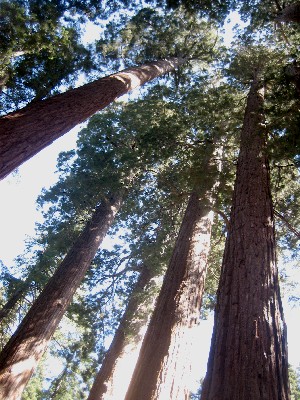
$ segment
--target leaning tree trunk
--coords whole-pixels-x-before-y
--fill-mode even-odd
[[[210,245],[210,236],[213,212],[201,207],[197,194],[193,193],[190,198],[175,246],[157,303],[146,333],[135,370],[125,400],[132,400],[161,400],[188,399],[189,393],[184,384],[185,380],[184,373],[189,374],[190,355],[193,350],[189,345],[189,335],[191,328],[197,325],[198,321],[204,286],[207,258]]]
[[[31,270],[31,271],[28,276],[22,283],[19,288],[15,290],[15,291],[8,300],[2,307],[0,311],[0,325],[2,322],[10,313],[16,306],[18,302],[22,300],[25,297],[29,290],[33,280],[33,275],[35,274],[36,268],[36,267]]]
[[[28,283],[24,282],[22,286],[16,290],[13,294],[3,306],[0,311],[0,325],[2,322],[9,314],[15,307],[20,300],[25,296],[29,287],[30,287],[30,283]]]
[[[74,127],[121,96],[133,89],[145,83],[174,69],[186,61],[181,58],[172,58],[143,65],[139,67],[127,69],[117,73],[68,91],[45,100],[33,102],[24,108],[9,114],[0,118],[0,179],[2,179],[20,165]]]
[[[204,382],[201,400],[289,400],[288,369],[285,326],[279,288],[278,274],[276,264],[273,210],[270,189],[270,182],[268,162],[266,155],[265,142],[266,131],[263,113],[263,93],[260,82],[254,79],[248,96],[241,136],[241,141],[229,231],[225,247],[222,270],[218,292],[215,314],[215,322],[211,345],[207,374]]]
[[[123,355],[125,356],[129,346],[132,352],[132,341],[134,341],[134,348],[138,347],[136,341],[140,342],[142,339],[140,335],[141,328],[145,326],[147,322],[146,314],[142,311],[144,318],[139,317],[139,309],[144,306],[144,299],[141,295],[153,276],[151,270],[144,266],[141,273],[119,325],[112,342],[105,356],[104,360],[91,389],[88,400],[103,400],[120,398],[120,389],[125,395],[127,387],[118,388],[124,384],[122,377],[117,376],[118,366],[121,362]],[[130,368],[130,364],[126,367]],[[128,384],[130,379],[129,377]]]
[[[83,231],[70,250],[27,314],[15,333],[4,348],[0,355],[0,400],[12,400],[20,399],[22,393],[55,330],[72,299],[73,295],[83,279],[88,268],[108,230],[112,224],[115,216],[121,204],[122,196],[118,194],[103,202],[97,207],[92,218],[87,224]]]

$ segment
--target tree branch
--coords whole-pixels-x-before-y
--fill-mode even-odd
[[[226,225],[226,229],[229,230],[230,225],[230,221],[229,220],[224,212],[212,206],[210,206],[210,209],[220,215],[223,219]]]
[[[290,224],[290,222],[280,213],[276,210],[274,210],[274,215],[280,218],[289,229],[292,233],[293,232],[296,237],[300,240],[300,232]]]

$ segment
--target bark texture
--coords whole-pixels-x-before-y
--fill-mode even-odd
[[[145,83],[174,69],[186,61],[180,58],[170,58],[170,59],[158,61],[134,68],[127,69],[120,72],[100,79],[45,100],[34,102],[24,108],[0,118],[0,179],[2,179],[24,162],[70,130],[78,124],[84,121],[98,111],[102,109],[119,97],[127,93],[131,90]]]
[[[115,195],[97,207],[92,218],[72,247],[59,267],[29,311],[15,333],[0,354],[0,400],[15,400],[20,399],[22,393],[55,330],[72,299],[73,295],[83,279],[86,272],[100,245],[112,223],[121,203],[122,195]]]
[[[184,385],[184,374],[190,372],[189,367],[190,363],[189,354],[192,350],[189,346],[188,338],[190,329],[198,323],[199,314],[204,286],[207,259],[210,243],[210,238],[212,219],[212,212],[200,207],[197,194],[193,193],[189,201],[175,246],[155,309],[147,330],[130,386],[126,395],[126,400],[160,400],[189,399],[189,392]]]
[[[265,130],[263,111],[263,93],[259,80],[254,80],[248,96],[241,136],[240,152],[238,160],[229,231],[226,242],[222,270],[218,292],[215,314],[215,322],[206,377],[204,382],[201,400],[289,400],[287,351],[284,320],[279,288],[278,275],[276,263],[273,211],[270,189],[270,182],[268,162],[265,152]]]
[[[145,266],[144,266],[130,299],[113,340],[105,356],[104,360],[91,389],[88,400],[95,400],[114,399],[115,386],[121,383],[117,381],[114,382],[114,374],[117,368],[118,362],[126,350],[126,346],[129,340],[128,335],[139,336],[141,325],[145,325],[147,322],[145,319],[137,321],[138,326],[132,326],[136,324],[135,319],[142,302],[140,295],[143,292],[153,276],[152,272]],[[138,340],[143,340],[139,338]]]

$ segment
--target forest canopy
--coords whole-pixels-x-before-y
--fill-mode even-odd
[[[6,177],[8,172],[33,157],[77,125],[76,147],[61,149],[57,159],[55,182],[50,186],[44,185],[36,201],[40,216],[33,235],[27,238],[25,250],[9,265],[1,261],[0,322],[0,399],[99,399],[136,400],[225,399],[298,399],[300,391],[299,367],[288,365],[286,325],[282,297],[289,297],[291,304],[299,308],[298,283],[289,279],[290,270],[298,267],[300,230],[299,196],[300,100],[299,3],[275,1],[191,1],[187,0],[105,1],[5,1],[0,2],[0,167],[4,181],[22,180],[22,170]],[[205,378],[192,364],[197,345],[201,340],[201,323],[213,314],[214,322],[209,359],[200,361],[208,367]],[[97,34],[93,41],[84,41],[86,29],[93,29]],[[198,382],[198,390],[187,381],[191,369]],[[133,356],[131,364],[126,359],[129,353]],[[232,29],[231,19],[238,22]]]

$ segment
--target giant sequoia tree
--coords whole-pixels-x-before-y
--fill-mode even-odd
[[[58,195],[59,202],[66,200],[62,207],[72,213],[69,207],[77,208],[78,213],[85,208],[85,212],[91,213],[93,201],[98,203],[92,217],[77,240],[70,246],[66,256],[26,316],[16,332],[2,351],[1,371],[1,385],[3,398],[9,397],[18,398],[25,386],[69,304],[75,291],[81,282],[102,240],[113,221],[115,214],[118,210],[122,201],[123,185],[131,187],[134,177],[144,172],[148,161],[150,165],[169,155],[167,137],[158,143],[152,143],[156,150],[153,155],[149,150],[149,143],[144,130],[134,137],[134,129],[129,129],[134,125],[132,113],[130,120],[127,108],[139,110],[138,103],[144,113],[144,102],[137,102],[121,109],[110,112],[106,115],[95,117],[96,123],[90,122],[91,129],[84,129],[82,133],[83,139],[78,154],[82,155],[74,164],[69,175],[65,179],[65,192],[69,191],[70,204],[66,204],[67,196],[61,195],[61,182],[51,190]],[[78,190],[92,182],[95,186],[88,186],[82,196],[88,200],[86,205],[78,203]],[[156,122],[152,120],[144,126],[151,131]],[[138,140],[139,146],[137,150],[133,151],[132,144],[134,140]],[[14,371],[18,365],[23,365],[15,375]],[[73,224],[72,218],[68,218],[66,224]],[[79,187],[75,187],[74,179],[78,181]],[[114,187],[116,195],[109,194]],[[174,128],[174,136],[179,134]],[[108,117],[114,115],[114,121]],[[162,150],[158,147],[164,143]],[[162,115],[168,119],[170,115]],[[119,169],[114,168],[116,162]],[[127,124],[127,130],[122,127]],[[82,175],[86,179],[81,181]],[[138,112],[136,118],[141,116]],[[124,123],[120,123],[123,117]],[[94,157],[90,156],[94,151]]]
[[[113,222],[115,216],[122,202],[122,194],[116,194],[105,200],[98,206],[91,220],[81,234],[58,269],[28,313],[15,333],[2,351],[0,362],[0,393],[2,399],[18,399],[33,372],[57,326],[71,301],[72,297],[83,278],[96,252]]]
[[[225,249],[215,314],[215,322],[207,373],[204,383],[202,399],[289,399],[287,350],[285,326],[279,288],[278,274],[276,262],[273,211],[270,187],[269,167],[266,152],[266,130],[263,109],[264,105],[263,80],[260,69],[253,71],[253,80],[247,101],[241,137],[240,153],[238,159],[236,180],[228,235]]]
[[[131,295],[127,306],[116,331],[112,342],[106,354],[100,369],[97,374],[91,389],[88,399],[91,400],[115,398],[113,396],[119,395],[121,388],[125,393],[126,386],[122,380],[121,384],[121,375],[125,373],[118,367],[122,359],[126,354],[127,350],[133,352],[133,348],[138,346],[140,331],[147,322],[147,318],[138,318],[140,310],[144,303],[144,308],[146,308],[142,294],[146,288],[154,274],[148,267],[144,266],[143,267],[135,287]],[[131,336],[134,336],[133,341]]]
[[[188,355],[191,350],[191,344],[185,336],[189,334],[189,330],[197,323],[203,295],[206,270],[206,265],[210,244],[210,236],[213,213],[200,205],[197,192],[191,195],[187,208],[159,297],[158,297],[155,309],[147,330],[133,376],[126,396],[127,400],[141,399],[166,399],[164,398],[177,399],[186,398],[189,393],[185,386],[185,372],[189,371],[189,359]]]
[[[155,78],[172,70],[186,60],[178,58],[158,61],[140,67],[128,69],[66,92],[48,99],[33,103],[22,109],[0,118],[0,154],[1,158],[0,171],[0,178],[3,178],[21,164],[78,124],[105,107],[117,98],[131,90]]]
[[[212,25],[198,19],[199,13],[221,21],[234,2],[168,1],[169,6],[177,8],[174,12],[144,8],[131,18],[117,19],[109,24],[103,39],[97,43],[98,49],[107,59],[132,65],[174,56],[176,65],[185,57],[203,60],[184,70],[178,68],[174,81],[154,90],[139,102],[115,105],[106,113],[98,114],[81,134],[78,153],[71,152],[60,157],[59,166],[62,177],[57,185],[40,198],[40,202],[50,201],[48,215],[40,229],[38,244],[45,251],[37,256],[36,271],[25,273],[24,285],[18,286],[19,281],[9,276],[11,287],[15,285],[18,302],[19,288],[38,287],[38,292],[69,251],[68,261],[77,252],[84,258],[81,271],[74,263],[69,274],[62,270],[52,278],[0,357],[4,398],[17,398],[32,370],[24,361],[37,361],[82,279],[92,256],[85,258],[86,241],[72,243],[91,216],[96,205],[109,208],[109,193],[118,193],[122,185],[132,187],[117,225],[132,231],[129,241],[131,265],[141,265],[142,261],[157,267],[177,229],[178,218],[166,218],[169,224],[162,229],[162,215],[176,214],[178,207],[197,185],[208,177],[205,150],[225,137],[222,159],[224,164],[217,205],[225,218],[231,191],[231,179],[235,172],[236,132],[242,124],[240,107],[249,78],[246,74],[256,55],[254,28],[265,29],[272,52],[260,47],[263,56],[257,66],[251,70],[251,84],[243,124],[235,190],[217,302],[214,333],[207,374],[203,389],[203,399],[289,399],[284,324],[275,259],[274,226],[267,152],[271,160],[272,184],[276,193],[276,215],[285,212],[289,215],[289,223],[298,221],[297,200],[299,190],[296,180],[288,176],[292,167],[296,178],[296,167],[299,160],[299,124],[297,96],[298,72],[297,34],[295,24],[281,27],[274,41],[271,23],[274,14],[269,3],[249,1],[237,2],[244,17],[251,18],[251,23],[245,34],[237,36],[238,48],[248,54],[244,62],[226,63],[236,52],[221,52]],[[197,319],[203,290],[203,275],[193,269],[193,251],[201,235],[193,236],[194,226],[211,225],[199,211],[198,195],[193,193],[157,305],[127,397],[132,399],[188,396],[184,381],[174,377],[181,370],[173,364],[175,354],[181,354],[181,328]],[[116,74],[63,94],[39,101],[0,119],[1,127],[0,148],[4,149],[2,177],[19,164],[56,138],[127,90],[135,78],[147,81],[148,68],[155,71],[154,76],[161,74],[153,65]],[[77,299],[67,312],[70,317],[85,319],[84,329],[105,319],[97,291],[106,296],[111,276],[118,275],[108,254],[104,253],[106,260],[93,265]],[[61,382],[76,381],[78,368],[72,377],[70,372],[75,345],[71,345],[66,351],[66,367],[45,396],[62,396],[59,386]],[[82,2],[56,2],[48,2],[59,17],[77,7],[81,16],[89,11]],[[79,341],[77,345],[83,349],[89,348],[82,357],[92,363],[96,349]],[[105,337],[112,333],[112,325],[116,325],[114,309],[111,323],[102,329]],[[223,83],[219,66],[239,76],[237,81],[229,74]],[[25,365],[23,373],[16,377],[13,364]],[[94,19],[98,4],[92,0],[88,4]],[[88,335],[90,342],[102,342],[91,329]],[[267,150],[265,145],[267,128],[273,135]],[[82,371],[82,379],[88,387],[92,378]],[[291,247],[293,243],[286,231],[284,245]],[[123,296],[131,291],[124,278]],[[207,196],[202,196],[201,207],[206,210]],[[106,90],[111,80],[116,93]],[[103,383],[109,374],[105,374],[98,394],[103,392]],[[265,123],[263,107],[267,112],[268,129]],[[283,8],[280,2],[276,2],[276,12]],[[206,77],[211,74],[215,87]],[[74,398],[83,396],[74,390]],[[263,86],[267,88],[264,102]],[[167,71],[175,66],[169,63]],[[288,191],[288,182],[294,183]],[[101,348],[99,362],[103,361]],[[35,285],[34,278],[42,281]]]

